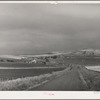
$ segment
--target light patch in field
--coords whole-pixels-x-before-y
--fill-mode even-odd
[[[100,66],[85,66],[86,68],[92,70],[96,71],[100,71]]]

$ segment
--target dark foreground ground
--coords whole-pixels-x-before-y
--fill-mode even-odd
[[[61,76],[53,80],[49,81],[49,82],[37,87],[31,89],[31,90],[40,91],[87,91],[100,90],[100,84],[99,86],[100,82],[100,73],[98,72],[93,71],[89,70],[82,66],[76,65],[72,66],[70,66],[70,70],[66,71],[66,73],[65,73]]]
[[[100,90],[100,73],[98,72],[89,70],[84,67],[85,66],[92,65],[92,66],[96,65],[100,65],[100,57],[65,57],[59,60],[58,58],[57,61],[57,65],[56,67],[54,63],[51,68],[51,65],[37,64],[32,64],[22,63],[16,62],[18,63],[12,62],[1,62],[0,65],[0,81],[10,80],[20,78],[22,78],[36,76],[43,74],[47,74],[48,73],[50,74],[56,71],[60,71],[66,68],[66,67],[70,70],[66,70],[66,72],[60,76],[51,80],[47,82],[46,83],[34,88],[33,87],[30,89],[28,90],[35,91],[46,91],[44,90],[51,91],[95,91],[93,90],[98,91]],[[58,62],[62,61],[61,62],[63,63],[58,63]],[[19,84],[17,83],[16,83],[17,85]],[[8,87],[8,82],[7,85]],[[55,59],[54,61],[56,61]],[[33,85],[32,83],[31,85]],[[33,68],[30,68],[31,67]]]

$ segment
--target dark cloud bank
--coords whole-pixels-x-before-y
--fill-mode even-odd
[[[91,48],[100,49],[100,5],[98,4],[60,4],[56,5],[46,4],[0,4],[0,54],[37,54],[55,51],[67,51],[76,49],[87,48]]]

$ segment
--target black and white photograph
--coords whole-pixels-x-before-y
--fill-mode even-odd
[[[0,91],[100,91],[100,4],[96,4],[76,3],[63,3],[59,4],[37,3],[0,3]],[[50,95],[55,95],[54,93],[50,93]]]

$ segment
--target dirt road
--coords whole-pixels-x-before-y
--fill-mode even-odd
[[[73,67],[62,76],[59,77],[53,80],[49,81],[49,82],[35,88],[34,88],[30,90],[41,91],[79,91],[86,90],[86,87],[82,81],[79,74],[79,68],[75,66]]]

